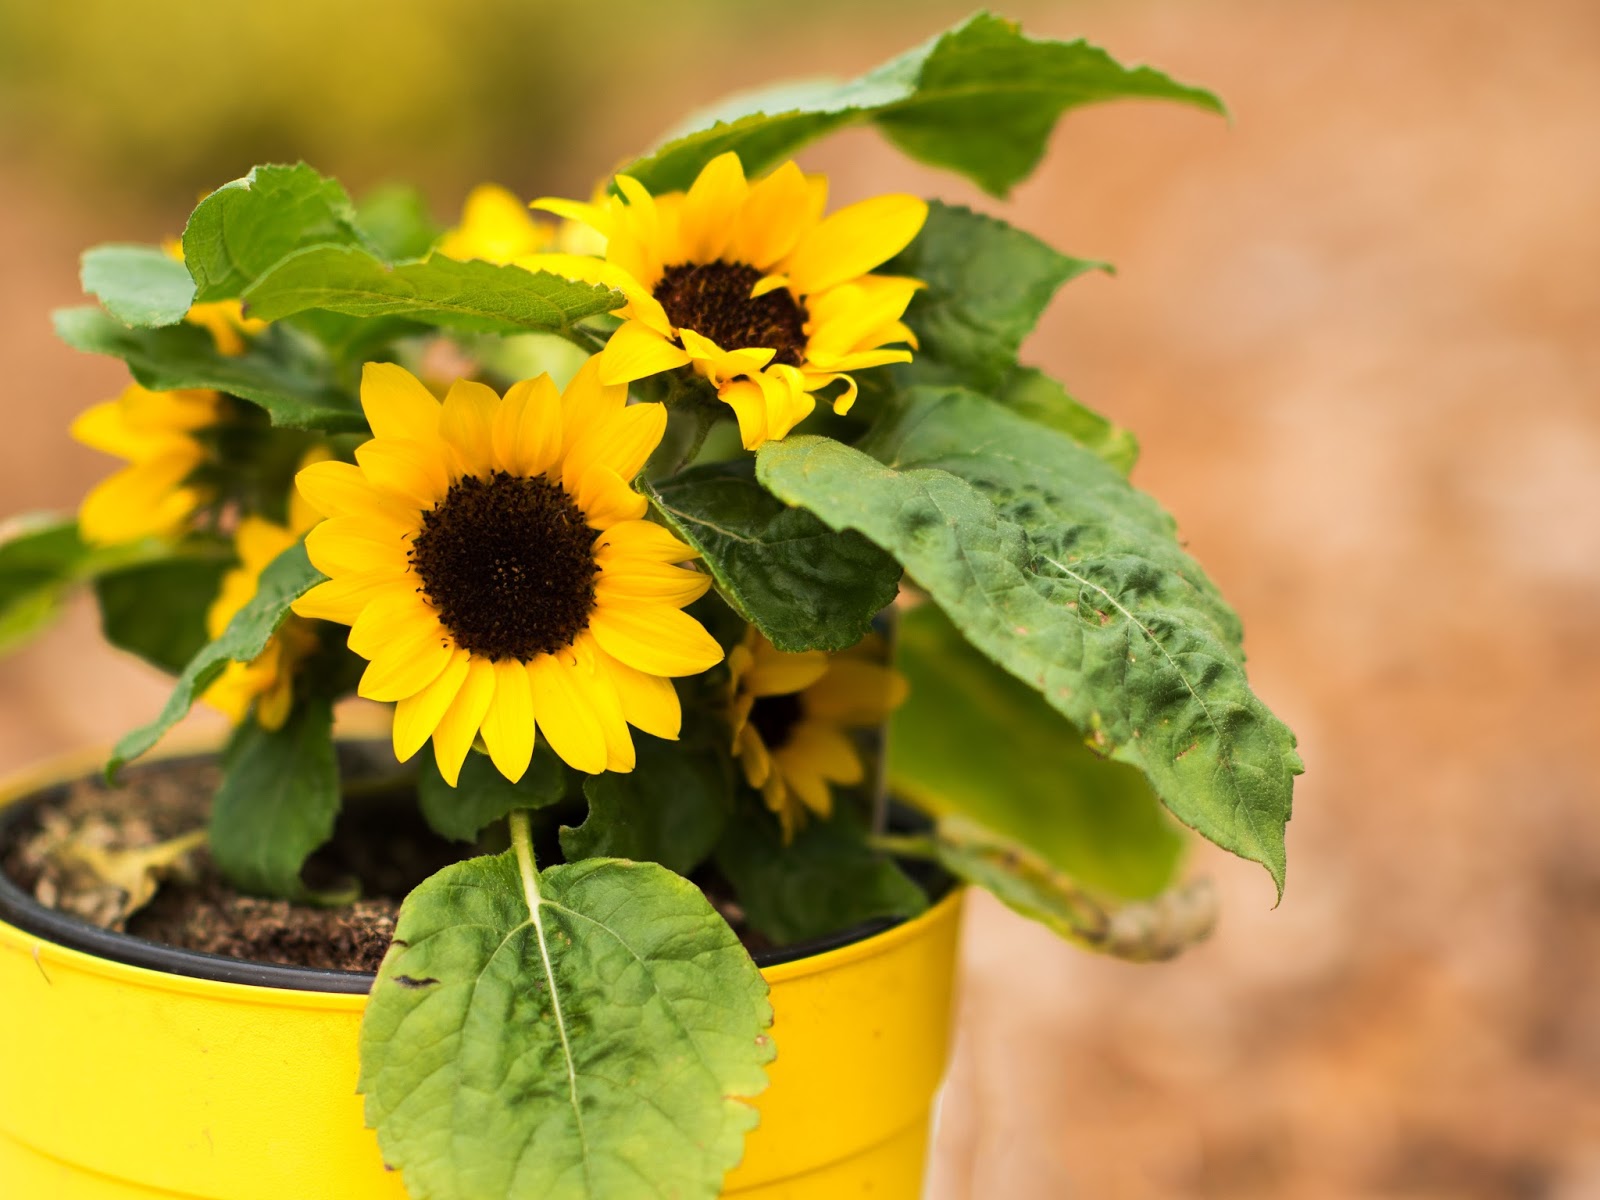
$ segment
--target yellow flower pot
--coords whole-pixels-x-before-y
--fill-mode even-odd
[[[10,1200],[407,1200],[401,1178],[385,1168],[356,1093],[358,1028],[366,1001],[364,976],[250,964],[162,947],[94,929],[40,908],[0,878],[0,1196]],[[933,1102],[947,1063],[961,894],[957,890],[918,918],[762,969],[772,988],[778,1054],[742,1164],[728,1175],[724,1194],[747,1200],[913,1200],[921,1194]],[[83,772],[81,762],[0,791],[0,807]]]

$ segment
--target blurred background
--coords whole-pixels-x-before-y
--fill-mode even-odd
[[[1600,576],[1600,7],[1591,0],[1060,0],[1007,6],[1034,35],[1081,36],[1222,94],[1233,123],[1176,107],[1122,103],[1068,116],[1041,171],[1005,205],[900,159],[870,132],[850,132],[802,156],[846,199],[893,188],[978,204],[1120,274],[1074,281],[1055,302],[1027,351],[1081,397],[1140,434],[1145,452],[1135,478],[1176,513],[1188,543],[1245,617],[1255,687],[1300,734],[1308,771],[1298,790],[1286,900],[1275,910],[1265,874],[1216,852],[1196,855],[1223,891],[1224,919],[1214,940],[1170,966],[1135,966],[1092,958],[976,896],[967,932],[963,1021],[935,1153],[936,1200],[1411,1197],[1578,1200],[1600,1196]],[[392,178],[418,181],[448,219],[471,184],[489,178],[528,194],[578,195],[690,108],[782,75],[856,73],[964,16],[968,5],[937,0],[552,4],[526,0],[277,0],[271,5],[0,0],[0,345],[8,423],[0,445],[0,512],[68,507],[113,464],[66,440],[69,416],[121,387],[120,364],[78,356],[52,340],[48,310],[78,301],[77,253],[99,239],[151,241],[178,232],[197,195],[263,161],[303,158],[358,190]],[[93,615],[82,606],[38,644],[0,665],[0,770],[111,738],[160,706],[162,682],[98,645]]]

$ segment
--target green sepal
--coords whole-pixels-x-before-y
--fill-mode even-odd
[[[325,579],[308,560],[303,543],[296,543],[273,560],[263,571],[256,595],[236,614],[219,637],[205,645],[185,666],[159,716],[153,721],[129,733],[117,742],[107,766],[107,779],[113,779],[122,765],[149,751],[189,710],[191,706],[231,661],[250,662],[262,653],[271,637],[288,616],[290,603]]]
[[[195,286],[185,265],[160,247],[144,245],[108,244],[90,248],[81,258],[80,281],[84,291],[97,297],[107,310],[126,325],[138,327],[156,327],[174,324],[183,319],[193,301]]]
[[[895,600],[902,569],[893,557],[856,532],[835,532],[809,512],[786,505],[756,482],[751,459],[694,467],[672,478],[644,484],[644,490],[670,530],[699,551],[720,592],[740,614],[759,628],[780,651],[843,650],[864,638],[876,614]]]
[[[895,640],[896,666],[910,684],[908,698],[891,719],[888,741],[890,784],[894,794],[943,819],[959,815],[1029,849],[1047,863],[1096,892],[1128,899],[1154,896],[1173,883],[1187,839],[1165,811],[1143,774],[1133,767],[1102,758],[1087,747],[1081,734],[1036,692],[971,646],[931,602],[900,613]]]
[[[431,828],[441,836],[459,842],[474,843],[485,828],[518,809],[540,809],[557,803],[566,797],[571,786],[571,772],[542,739],[538,742],[527,770],[516,784],[507,779],[485,753],[469,752],[458,777],[457,786],[453,787],[441,776],[430,746],[423,746],[418,772],[418,795],[422,814]]]
[[[1285,867],[1283,839],[1295,777],[1302,769],[1292,733],[1251,693],[1244,673],[1239,622],[1200,567],[1178,545],[1172,519],[1107,463],[1067,438],[968,391],[914,388],[860,450],[804,435],[765,445],[758,455],[758,478],[783,500],[806,506],[834,528],[855,528],[895,555],[974,645],[1040,694],[1089,738],[1097,752],[1141,768],[1170,812],[1214,842],[1267,868],[1281,894]]]
[[[275,351],[262,343],[272,339],[256,339],[243,355],[225,356],[218,352],[210,333],[197,325],[180,324],[158,329],[130,329],[101,309],[87,306],[56,311],[53,316],[56,333],[70,346],[84,352],[110,355],[125,361],[136,382],[151,390],[209,389],[224,392],[251,401],[267,411],[274,425],[331,432],[367,432],[366,420],[353,397],[334,386],[321,362]]]
[[[758,1118],[746,1101],[766,1087],[764,1066],[774,1056],[767,986],[735,935],[694,885],[656,864],[597,859],[522,873],[514,851],[448,866],[408,896],[363,1020],[360,1087],[386,1163],[401,1171],[410,1195],[437,1200],[585,1200],[641,1194],[713,1200]]]
[[[890,857],[870,847],[864,822],[840,806],[828,820],[809,819],[786,845],[777,819],[753,801],[731,821],[716,850],[716,865],[732,887],[750,927],[779,946],[836,933],[877,918],[911,918],[928,908],[927,894]]]
[[[249,716],[236,731],[223,757],[223,780],[213,802],[209,838],[211,857],[229,882],[244,893],[298,900],[309,895],[300,874],[308,858],[331,838],[341,803],[339,768],[332,738],[333,718],[330,699],[315,695],[299,700],[280,729],[268,731]]]
[[[1169,99],[1219,113],[1224,111],[1216,96],[1145,67],[1126,68],[1090,43],[1030,39],[1011,21],[980,13],[951,30],[847,83],[825,80],[784,84],[731,98],[688,119],[654,151],[623,169],[654,193],[688,189],[704,165],[719,154],[736,150],[751,178],[778,166],[805,144],[848,125],[871,122],[911,158],[963,174],[993,195],[1002,196],[1033,171],[1062,112],[1088,104],[1124,98]]]
[[[670,742],[634,731],[637,765],[628,773],[609,772],[586,778],[582,787],[590,809],[582,825],[561,827],[560,844],[568,862],[605,857],[654,862],[687,876],[710,856],[725,826],[732,801],[730,766],[726,753],[718,754],[706,743]]]

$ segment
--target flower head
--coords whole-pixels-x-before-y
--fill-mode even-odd
[[[296,613],[352,625],[348,645],[370,661],[357,692],[368,699],[397,702],[393,732],[396,755],[408,760],[431,736],[440,771],[453,784],[467,752],[479,735],[500,772],[516,781],[529,765],[537,728],[563,760],[588,773],[631,770],[635,760],[629,724],[659,737],[676,738],[682,714],[670,678],[703,672],[723,657],[715,640],[681,608],[706,592],[710,577],[681,566],[695,551],[644,517],[647,503],[630,483],[664,433],[666,411],[658,404],[627,405],[625,387],[602,387],[592,358],[562,393],[546,376],[516,384],[502,397],[480,382],[456,382],[442,403],[398,365],[370,363],[365,367],[360,398],[376,437],[355,449],[356,464],[318,463],[297,476],[301,492],[326,518],[305,541],[311,561],[331,578],[294,603]]]
[[[442,236],[436,247],[436,253],[458,260],[480,260],[496,264],[518,263],[529,257],[553,250],[579,254],[599,250],[603,245],[587,227],[570,222],[555,223],[536,220],[524,202],[506,188],[488,183],[476,186],[469,194],[464,204],[460,223]]]
[[[208,489],[190,482],[190,477],[207,458],[207,450],[195,433],[219,421],[223,399],[213,391],[153,391],[131,384],[116,399],[95,405],[76,418],[70,428],[71,436],[81,444],[125,460],[129,464],[91,489],[79,508],[80,531],[87,542],[103,545],[125,543],[145,537],[173,537],[185,532],[196,511],[209,499]]]
[[[738,156],[730,152],[711,160],[688,191],[653,196],[633,178],[617,176],[620,194],[589,205],[547,198],[534,205],[587,224],[606,238],[604,262],[554,254],[526,264],[616,287],[628,296],[623,322],[602,354],[601,380],[621,384],[688,364],[710,381],[737,415],[745,448],[783,437],[815,407],[813,392],[842,380],[835,411],[848,412],[857,394],[851,371],[908,360],[915,337],[900,319],[920,282],[869,273],[908,245],[926,220],[926,202],[908,195],[880,195],[825,216],[826,178],[806,175],[791,161],[757,182],[747,182]]]
[[[202,698],[236,724],[242,723],[254,703],[256,722],[268,730],[277,730],[285,723],[293,702],[293,674],[301,662],[317,649],[318,642],[309,622],[291,614],[272,637],[261,654],[248,663],[230,662]],[[207,633],[212,640],[220,636],[234,616],[253,599],[259,587],[261,574],[273,560],[296,543],[321,517],[296,492],[289,497],[288,523],[284,526],[256,515],[242,517],[233,537],[239,564],[224,576],[221,587],[207,614]],[[306,454],[301,466],[328,460],[328,452],[319,446]]]
[[[734,749],[749,785],[760,790],[768,807],[778,815],[787,836],[792,836],[809,811],[825,818],[832,812],[832,785],[858,785],[865,778],[865,767],[848,730],[872,728],[882,724],[907,695],[905,679],[873,656],[882,646],[875,638],[840,654],[780,652],[752,625],[743,642],[730,653],[730,714]]]

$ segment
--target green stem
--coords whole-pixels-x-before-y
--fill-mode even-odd
[[[509,815],[510,839],[515,850],[524,888],[531,908],[536,908],[539,902],[539,890],[537,878],[537,870],[532,841],[530,815],[527,810],[514,810]]]
[[[918,835],[870,834],[867,839],[870,846],[884,853],[898,857],[938,861],[940,857],[937,840],[932,836]]]

